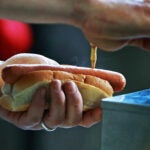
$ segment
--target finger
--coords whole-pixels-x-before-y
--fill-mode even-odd
[[[63,87],[66,97],[66,117],[64,125],[66,127],[71,127],[75,126],[79,124],[79,121],[80,123],[82,119],[83,103],[82,98],[80,92],[79,92],[77,87],[75,83],[71,81],[67,81],[69,82],[64,83]]]
[[[50,83],[50,93],[51,97],[49,111],[46,113],[44,118],[43,119],[43,120],[47,127],[54,128],[55,128],[62,124],[65,118],[65,104],[66,106],[65,101],[65,96],[63,91],[61,87],[61,81],[57,80],[55,80]]]
[[[101,108],[97,107],[99,108],[96,108],[92,110],[88,111],[83,114],[83,118],[81,124],[80,122],[80,126],[85,127],[90,127],[97,123],[101,121],[102,113],[102,112]]]
[[[137,46],[142,48],[146,50],[150,50],[150,38],[138,38],[140,39],[125,40],[117,40],[103,39],[99,39],[94,41],[97,46],[102,49],[108,51],[115,51],[120,49],[128,45],[133,46]]]
[[[104,50],[109,51],[115,51],[120,49],[124,47],[128,44],[128,40],[111,40],[107,39],[109,40],[105,39],[103,39],[98,43],[98,47],[99,47]]]
[[[134,39],[129,41],[128,45],[137,46],[142,48],[146,50],[150,50],[150,38],[141,38],[139,39]]]
[[[129,40],[127,39],[123,39],[125,40],[121,39],[117,39],[119,40],[114,39],[110,39],[96,38],[92,38],[90,37],[89,41],[95,45],[99,48],[106,51],[115,51],[120,49],[126,46],[127,46]]]
[[[24,112],[20,117],[16,118],[16,122],[15,120],[17,126],[21,128],[26,130],[29,129],[34,129],[34,125],[35,126],[39,125],[38,128],[36,126],[36,130],[37,129],[41,129],[40,125],[41,121],[44,111],[46,103],[45,100],[45,95],[46,89],[44,88],[39,89],[35,94],[34,93],[33,99],[27,112]]]
[[[0,118],[1,118],[6,121],[12,123],[14,123],[14,119],[15,120],[19,117],[21,117],[19,116],[23,113],[21,112],[12,112],[5,109],[1,107],[0,108]]]

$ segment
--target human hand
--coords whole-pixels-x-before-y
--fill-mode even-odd
[[[38,130],[42,129],[41,124],[41,122],[45,122],[43,123],[49,128],[58,128],[56,127],[65,128],[70,128],[76,126],[90,127],[101,120],[101,109],[99,108],[94,109],[83,113],[83,109],[82,98],[76,86],[72,81],[66,82],[63,85],[59,80],[55,80],[50,83],[50,89],[51,97],[49,109],[45,110],[45,103],[46,105],[45,96],[45,89],[43,88],[40,89],[34,94],[32,102],[28,110],[24,112],[11,112],[4,109],[0,107],[0,117],[5,120],[24,130]]]
[[[75,13],[75,23],[83,32],[88,41],[93,44],[104,50],[112,51],[117,50],[127,45],[132,45],[142,47],[142,48],[150,50],[150,1],[148,0],[126,0],[122,1],[118,0],[87,0],[81,2],[81,1],[76,4]]]

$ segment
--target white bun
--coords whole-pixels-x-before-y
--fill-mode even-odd
[[[3,86],[2,91],[3,95],[0,99],[0,105],[5,108],[11,111],[23,111],[27,110],[30,105],[32,98],[32,97],[36,90],[42,86],[44,86],[48,89],[49,88],[48,84],[54,79],[58,79],[62,81],[62,83],[69,80],[73,80],[76,84],[82,96],[83,100],[83,110],[85,111],[99,106],[100,104],[101,99],[112,96],[113,94],[113,89],[109,83],[108,81],[101,79],[97,77],[86,75],[68,73],[63,71],[62,71],[61,71],[39,70],[41,71],[34,71],[26,74],[20,77],[14,85],[6,84]],[[47,99],[50,98],[50,95],[47,95]]]

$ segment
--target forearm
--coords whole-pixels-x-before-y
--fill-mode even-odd
[[[76,0],[12,0],[1,0],[0,3],[0,18],[5,18],[18,20],[27,22],[36,23],[66,23],[70,24],[73,22],[74,8]]]

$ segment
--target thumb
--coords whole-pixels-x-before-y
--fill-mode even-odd
[[[142,48],[146,50],[149,50],[150,52],[150,38],[142,38],[138,39],[134,39],[129,41],[128,45],[141,47]]]
[[[127,45],[128,45],[128,40],[121,40],[107,39],[98,39],[98,41],[94,40],[95,41],[90,43],[92,43],[98,47],[99,48],[105,51],[116,51],[122,48]]]

